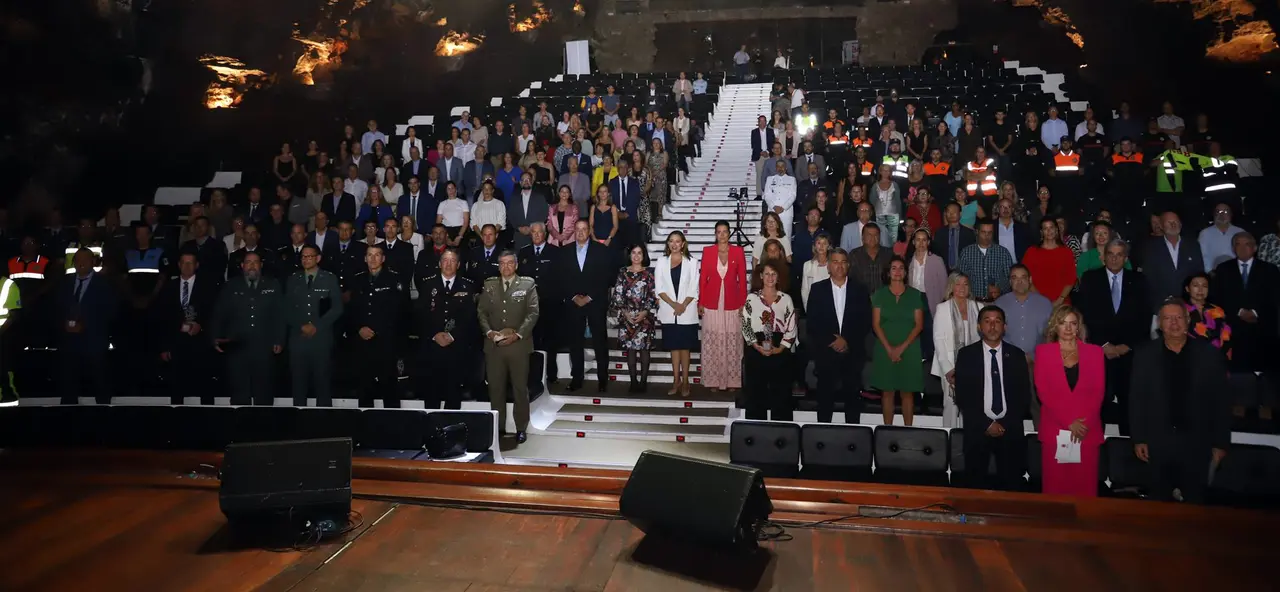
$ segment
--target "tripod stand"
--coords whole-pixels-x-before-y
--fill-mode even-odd
[[[746,234],[744,230],[744,226],[745,217],[749,209],[747,188],[743,187],[740,194],[734,189],[730,189],[730,197],[737,200],[735,207],[735,224],[730,237],[730,242],[745,247],[752,244],[751,240]]]

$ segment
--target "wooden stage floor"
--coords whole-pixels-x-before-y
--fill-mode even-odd
[[[698,590],[1027,590],[1116,591],[1159,590],[1265,590],[1277,587],[1272,565],[1278,549],[1276,515],[1122,500],[1075,501],[1059,498],[949,489],[779,480],[768,482],[777,521],[809,522],[858,512],[859,508],[912,508],[935,502],[947,502],[970,518],[965,524],[945,516],[908,515],[905,519],[863,518],[838,527],[787,529],[795,540],[767,543],[753,556],[734,556],[651,539],[617,516],[617,497],[626,473],[499,466],[422,468],[394,461],[357,460],[354,509],[362,514],[362,525],[338,541],[303,550],[238,549],[218,508],[216,479],[191,473],[200,463],[217,464],[217,454],[60,452],[0,454],[0,590],[244,591],[384,591],[477,592],[575,590],[680,592]]]

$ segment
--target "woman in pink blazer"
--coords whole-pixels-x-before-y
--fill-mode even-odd
[[[705,387],[724,391],[742,387],[742,365],[744,342],[742,335],[740,311],[746,300],[748,276],[743,248],[729,243],[731,231],[728,222],[718,221],[715,226],[716,244],[704,248],[699,275],[699,312],[702,316],[701,382]]]
[[[1039,433],[1042,455],[1043,493],[1096,498],[1100,447],[1104,439],[1104,425],[1100,419],[1105,390],[1104,354],[1100,346],[1084,343],[1085,331],[1080,312],[1068,305],[1061,305],[1054,310],[1048,323],[1045,343],[1035,347],[1034,383],[1041,403]],[[1081,463],[1059,463],[1056,458],[1058,437],[1061,430],[1071,431],[1072,440],[1081,444]]]
[[[557,247],[573,242],[576,223],[579,219],[579,210],[572,198],[572,190],[566,185],[562,185],[559,190],[558,197],[558,203],[550,208],[546,222],[548,235],[547,242]]]

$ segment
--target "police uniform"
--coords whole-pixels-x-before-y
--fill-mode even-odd
[[[262,277],[252,287],[245,277],[237,279],[223,286],[215,307],[212,331],[215,340],[230,340],[220,346],[227,355],[230,392],[233,404],[272,404],[274,397],[274,381],[273,376],[274,356],[273,347],[285,345],[284,294],[278,281],[272,278]],[[207,281],[202,277],[197,281]]]
[[[396,237],[394,240],[386,240],[382,245],[385,257],[385,266],[395,273],[401,282],[402,288],[407,294],[413,278],[413,270],[415,263],[413,245]]]
[[[499,267],[499,255],[502,250],[496,245],[487,249],[482,244],[471,249],[466,268],[468,277],[478,285],[484,285],[487,279],[496,277],[500,274]]]
[[[298,246],[290,245],[276,249],[277,257],[276,267],[283,277],[288,277],[297,271],[301,270],[301,251],[307,245],[303,244]]]
[[[14,326],[13,320],[15,315],[22,307],[20,289],[17,282],[6,276],[0,276],[0,406],[17,404],[17,395],[13,372],[15,355],[18,350],[18,340],[10,337]]]
[[[156,247],[145,249],[132,248],[122,253],[125,272],[124,287],[127,293],[121,304],[120,318],[121,322],[115,341],[118,345],[128,366],[122,376],[127,392],[138,393],[145,384],[145,377],[154,375],[156,356],[158,352],[154,346],[152,307],[153,301],[164,281],[169,262],[163,249]]]
[[[539,251],[533,244],[522,247],[518,253],[518,269],[525,275],[534,279],[544,300],[551,300],[549,292],[554,285],[553,272],[553,262],[560,249],[544,241]],[[554,383],[558,374],[558,366],[556,360],[556,340],[559,329],[556,307],[548,306],[542,309],[533,332],[534,344],[535,349],[547,352],[545,364],[548,380]]]
[[[256,253],[260,256],[262,264],[261,269],[261,273],[265,276],[278,277],[277,269],[275,265],[275,258],[271,257],[271,253],[265,248],[260,245],[251,250],[246,247],[239,248],[228,256],[228,262],[226,272],[227,279],[230,280],[241,276],[243,272],[241,266],[248,253]]]
[[[367,271],[356,274],[348,285],[351,295],[347,313],[347,335],[352,345],[359,371],[357,392],[360,407],[374,407],[375,392],[380,394],[386,408],[398,408],[400,399],[397,378],[398,346],[408,303],[408,294],[398,273],[384,266],[376,275]],[[367,341],[359,334],[362,327],[369,327],[373,332],[373,337]]]
[[[347,247],[344,251],[340,242],[334,248],[335,253],[330,270],[336,277],[341,291],[346,291],[349,281],[358,273],[367,268],[364,261],[367,245],[362,242],[353,240],[348,243]]]
[[[292,396],[296,406],[306,406],[308,393],[314,392],[317,406],[332,406],[332,369],[335,338],[340,329],[338,322],[344,310],[339,278],[330,272],[317,268],[314,276],[308,277],[305,271],[296,272],[286,282],[285,320],[287,325]],[[316,327],[316,332],[310,339],[302,334],[302,327],[309,323]]]
[[[489,395],[492,408],[498,412],[500,430],[506,430],[506,390],[509,380],[514,398],[514,421],[518,434],[526,431],[529,419],[528,376],[530,355],[533,350],[531,335],[539,315],[538,293],[533,278],[515,275],[507,286],[501,277],[486,279],[478,304],[478,320],[485,356]],[[511,328],[521,338],[508,345],[499,346],[487,335],[491,331],[500,331]]]
[[[419,283],[419,297],[416,304],[417,333],[420,340],[419,359],[412,374],[414,393],[425,400],[426,409],[439,409],[442,402],[445,409],[460,409],[462,392],[472,379],[469,369],[475,362],[479,332],[477,318],[477,291],[475,282],[456,273],[448,282],[439,274],[425,279]],[[454,340],[446,346],[440,346],[433,337],[440,332],[448,333]]]
[[[15,281],[23,296],[24,312],[20,318],[10,317],[6,324],[9,337],[0,347],[7,345],[11,347],[41,347],[49,344],[54,333],[46,330],[53,324],[53,308],[48,298],[42,297],[58,282],[58,269],[49,265],[51,258],[38,254],[29,261],[19,254],[8,261],[7,270],[9,279]]]

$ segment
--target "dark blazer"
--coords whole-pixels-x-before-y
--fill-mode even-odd
[[[236,215],[243,217],[247,223],[251,222],[258,225],[262,224],[270,219],[269,211],[270,205],[261,200],[251,214],[251,203],[246,203],[236,209]]]
[[[553,266],[556,279],[554,286],[547,286],[549,294],[540,293],[540,297],[545,297],[554,302],[567,302],[577,295],[587,295],[593,300],[590,306],[598,307],[601,313],[607,308],[609,288],[616,275],[617,268],[613,253],[609,248],[594,241],[588,243],[584,266],[580,270],[577,258],[577,241],[571,241],[559,249],[558,264]]]
[[[428,179],[421,179],[421,190],[422,192],[435,198],[437,202],[447,199],[446,182],[439,179],[435,181],[435,186],[433,190],[430,186],[431,181]],[[461,191],[460,183],[461,179],[457,177],[459,185],[459,191]],[[433,224],[434,222],[434,214],[433,216]],[[401,199],[403,200],[403,195]]]
[[[195,314],[193,320],[202,326],[202,331],[194,337],[181,332],[182,325],[188,320],[180,302],[181,280],[176,278],[166,283],[155,303],[155,333],[160,351],[172,351],[180,347],[204,347],[212,350],[213,314],[219,291],[218,285],[202,280],[197,276],[188,299],[188,306],[192,308]]]
[[[984,357],[989,347],[980,339],[975,343],[961,348],[957,353],[955,369],[955,400],[967,429],[984,430],[992,421],[987,417],[984,400],[985,364]],[[1020,436],[1024,433],[1023,420],[1027,415],[1031,398],[1031,380],[1025,352],[1006,341],[1002,346],[1002,389],[1007,406],[1005,417],[998,421],[1009,435]]]
[[[1031,246],[1038,243],[1037,237],[1032,237],[1032,232],[1026,223],[1022,223],[1014,221],[1013,226],[1015,263],[1021,262],[1027,249]],[[993,243],[999,244],[999,223],[997,219],[994,235],[993,233]]]
[[[931,242],[930,248],[932,252],[940,257],[944,263],[948,263],[947,259],[948,255],[948,239],[949,227],[945,226],[935,234]],[[973,230],[960,225],[959,229],[959,238],[957,252],[957,260],[964,248],[976,242],[976,236]]]
[[[579,172],[589,177],[592,175],[592,164],[590,155],[583,153],[579,153],[577,157],[579,166]],[[558,175],[565,175],[569,173],[569,169],[568,162],[574,158],[574,154],[570,153],[563,158],[558,169]]]
[[[1225,449],[1229,448],[1231,435],[1230,390],[1227,386],[1227,371],[1224,357],[1208,340],[1188,339],[1183,351],[1189,364],[1191,381],[1185,403],[1186,409],[1184,414],[1190,424],[1179,430],[1176,438],[1190,438],[1195,445]],[[1129,394],[1131,438],[1134,444],[1143,443],[1156,448],[1172,447],[1175,436],[1171,425],[1169,393],[1165,346],[1162,338],[1144,343],[1136,348]]]
[[[418,195],[417,212],[411,212],[412,197],[407,193],[400,198],[396,205],[395,213],[397,218],[408,215],[414,218],[416,231],[428,236],[435,223],[438,209],[438,200],[433,196],[428,194],[424,186]]]
[[[428,175],[428,172],[432,165],[423,158],[416,161],[416,167],[414,161],[407,161],[398,172],[399,174],[398,181],[407,184],[408,180],[413,177],[417,177],[420,181],[425,183]]]
[[[1179,241],[1179,262],[1175,269],[1164,240],[1147,241],[1144,247],[1141,271],[1147,279],[1148,291],[1148,312],[1153,313],[1165,299],[1173,296],[1182,297],[1184,281],[1188,276],[1205,271],[1200,245],[1197,241],[1183,237]]]
[[[843,317],[844,323],[840,326],[835,309],[830,278],[817,282],[810,289],[807,309],[806,338],[812,341],[810,349],[816,359],[847,358],[852,363],[862,364],[866,357],[865,347],[866,337],[870,333],[872,313],[870,303],[870,296],[861,285],[850,277],[846,281],[846,293]],[[827,347],[837,333],[844,338],[848,346],[848,351],[842,355]]]
[[[1255,256],[1249,264],[1249,280],[1247,288],[1243,283],[1238,260],[1234,258],[1218,265],[1214,272],[1214,280],[1210,295],[1212,303],[1222,307],[1231,328],[1232,356],[1229,366],[1236,371],[1260,371],[1268,369],[1269,354],[1274,351],[1277,340],[1277,307],[1280,303],[1280,270],[1275,266],[1259,259]],[[1242,309],[1253,310],[1257,316],[1257,323],[1246,323],[1240,319],[1239,314]]]
[[[327,215],[331,224],[336,226],[340,222],[345,221],[354,223],[358,212],[357,206],[355,198],[352,194],[344,192],[341,197],[338,205],[335,210],[333,199],[333,194],[329,193],[324,195],[321,200],[321,211]]]
[[[482,161],[477,159],[469,162],[464,166],[462,176],[462,195],[469,197],[474,197],[476,193],[480,190],[484,175],[488,173],[496,176],[496,172],[491,162],[487,158]]]
[[[1081,311],[1088,328],[1087,342],[1097,345],[1127,345],[1132,349],[1149,340],[1152,316],[1145,278],[1141,272],[1124,270],[1121,276],[1121,302],[1118,311],[1113,308],[1107,268],[1089,270],[1080,277],[1078,296],[1072,299]]]
[[[490,257],[485,257],[485,248],[482,244],[470,249],[465,270],[467,276],[478,286],[483,286],[485,279],[499,276],[498,258],[503,249],[495,244]]]
[[[800,227],[805,224],[804,220],[808,206],[814,202],[816,194],[820,189],[826,189],[825,184],[820,180],[815,184],[812,179],[806,178],[797,179],[797,194],[794,207],[795,212],[794,221],[795,227]],[[834,208],[834,200],[828,202],[830,207]],[[787,234],[792,234],[792,229],[786,229]]]
[[[333,265],[331,270],[338,278],[340,287],[343,291],[347,290],[348,283],[357,273],[367,270],[367,266],[364,260],[367,246],[364,242],[352,239],[345,253],[342,252],[339,241],[335,241]]]
[[[362,154],[357,166],[359,178],[371,184],[375,183],[375,169],[378,165],[375,161],[373,154]]]
[[[192,253],[196,255],[199,266],[198,274],[211,280],[220,285],[225,280],[224,276],[228,260],[225,244],[222,240],[208,237],[203,246],[198,245],[195,239],[189,240],[181,246],[179,253]]]
[[[766,137],[766,145],[762,146],[760,142],[760,129],[757,127],[751,130],[751,143],[752,153],[750,159],[753,162],[759,159],[762,152],[770,150],[772,145],[775,141],[775,133],[771,127],[766,127],[765,131]]]
[[[339,250],[338,248],[339,240],[339,236],[337,232],[333,230],[324,230],[324,245],[321,251],[321,257],[320,266],[324,269],[334,272],[336,268]],[[316,239],[317,233],[315,230],[307,234],[306,241],[306,245],[318,246]]]
[[[475,347],[481,336],[476,309],[476,285],[460,273],[455,276],[451,289],[445,290],[443,279],[438,273],[418,281],[419,297],[416,304],[417,333],[422,340],[431,340],[436,333],[445,331],[451,320],[453,325],[448,332],[455,338],[455,345],[467,349]],[[447,299],[458,306],[450,306],[445,303]]]
[[[419,254],[414,266],[413,279],[419,292],[423,293],[425,280],[440,273],[439,262],[440,257],[436,254],[434,245],[428,241],[425,247]],[[458,275],[465,276],[466,266],[466,253],[460,251]]]
[[[518,266],[517,271],[519,275],[533,278],[540,289],[547,283],[549,278],[553,277],[553,268],[558,256],[559,248],[544,242],[541,253],[535,257],[534,244],[529,244],[521,247],[518,252]]]
[[[105,354],[108,348],[111,325],[117,309],[115,290],[107,277],[99,273],[91,273],[89,281],[78,301],[74,297],[76,281],[75,274],[69,274],[58,288],[56,302],[57,330],[61,336],[59,348],[71,351]],[[80,329],[79,333],[66,332],[68,321],[75,321]]]
[[[613,179],[608,182],[611,198],[618,206],[622,212],[627,212],[632,223],[638,221],[638,208],[644,197],[641,193],[642,189],[638,179],[628,174],[625,178],[620,176]],[[626,199],[622,199],[624,186]]]
[[[300,251],[295,252],[293,244],[290,244],[276,249],[276,259],[275,266],[281,277],[287,277],[296,271],[301,270],[301,262]]]
[[[386,267],[395,272],[397,277],[406,293],[411,282],[415,261],[413,249],[413,244],[398,239],[393,242],[389,241],[383,243]]]
[[[452,181],[461,188],[463,184],[464,173],[462,160],[455,155],[452,159],[447,160],[442,156],[437,163],[437,167],[440,169],[439,182],[443,190],[443,186],[446,181]]]
[[[808,156],[802,153],[793,160],[795,175],[800,179],[807,184],[808,178]],[[825,183],[827,176],[825,160],[823,156],[815,152],[813,156],[813,162],[817,167],[820,183]]]
[[[531,237],[520,233],[517,229],[524,226],[529,226],[535,222],[545,224],[549,213],[549,207],[544,190],[538,187],[531,188],[528,207],[526,212],[523,202],[522,189],[517,188],[516,192],[510,197],[506,205],[508,227],[512,232],[516,249],[520,249],[532,243]],[[527,275],[522,268],[518,268],[518,274]]]

